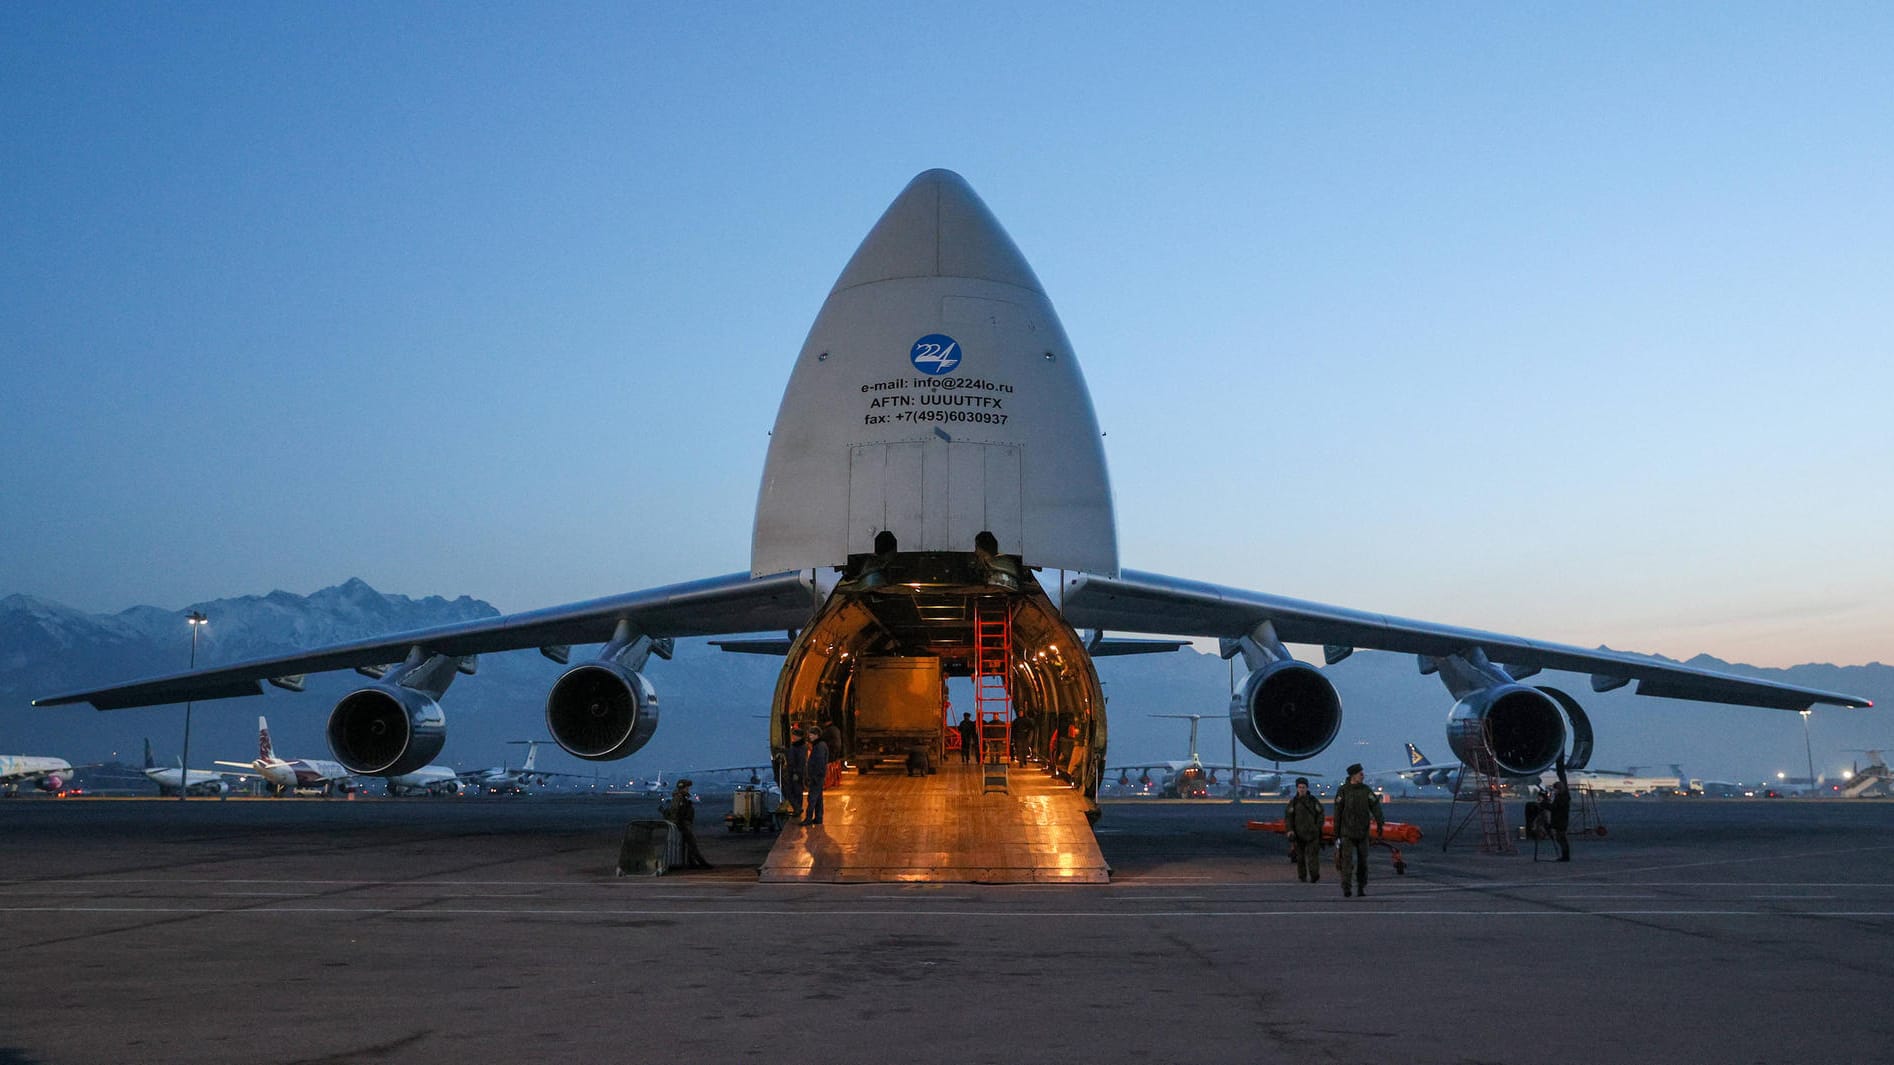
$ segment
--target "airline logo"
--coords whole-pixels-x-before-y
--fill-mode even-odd
[[[1425,758],[1415,745],[1409,742],[1406,746],[1411,766],[1417,766],[1425,764]]]
[[[961,349],[956,340],[943,334],[929,334],[918,339],[911,348],[910,361],[920,371],[928,375],[939,376],[953,371],[962,361]]]

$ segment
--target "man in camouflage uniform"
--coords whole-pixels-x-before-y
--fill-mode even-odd
[[[1319,882],[1324,812],[1321,802],[1310,792],[1307,778],[1299,777],[1296,782],[1296,793],[1286,806],[1285,823],[1298,869],[1298,879],[1305,882]]]
[[[1357,892],[1365,897],[1369,824],[1371,818],[1378,830],[1385,830],[1385,821],[1379,798],[1363,781],[1363,767],[1358,763],[1349,765],[1347,781],[1335,794],[1335,827],[1339,851],[1338,856],[1344,896],[1348,897]]]

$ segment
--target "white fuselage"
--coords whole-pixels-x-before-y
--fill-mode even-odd
[[[221,793],[228,790],[228,786],[222,774],[205,770],[184,770],[177,768],[154,767],[144,770],[145,775],[165,793],[175,793],[185,782],[193,792],[210,792]]]
[[[517,792],[522,791],[531,778],[530,773],[498,767],[472,773],[468,779],[475,787],[491,791],[506,791]]]
[[[1645,776],[1581,771],[1569,774],[1569,783],[1576,788],[1586,788],[1599,794],[1652,795],[1667,795],[1690,790],[1688,781],[1679,776]],[[1549,787],[1557,779],[1555,773],[1545,773],[1541,779],[1542,786]]]
[[[0,756],[0,787],[11,795],[20,785],[30,783],[44,791],[60,791],[70,784],[74,768],[65,760],[57,757],[16,755],[12,756]]]
[[[460,790],[460,777],[452,768],[435,765],[428,765],[408,773],[386,777],[389,794],[394,795],[425,792],[431,794],[458,794]]]
[[[251,769],[275,788],[286,790],[298,788],[328,787],[350,779],[349,771],[339,763],[327,760],[291,759],[269,758],[251,762]]]

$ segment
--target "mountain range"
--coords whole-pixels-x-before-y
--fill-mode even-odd
[[[282,591],[199,603],[180,609],[139,606],[114,614],[91,614],[23,594],[0,598],[0,753],[54,754],[72,761],[133,760],[146,736],[165,761],[176,757],[184,727],[182,706],[99,712],[86,707],[30,708],[32,698],[185,669],[191,657],[190,609],[208,616],[194,654],[201,667],[500,614],[481,599],[383,594],[357,578],[304,596]],[[1582,699],[1599,735],[1593,767],[1682,765],[1690,776],[1730,780],[1807,775],[1802,720],[1792,713],[1590,692],[1584,678],[1542,674],[1531,682],[1561,687]],[[541,766],[619,778],[766,761],[766,717],[781,659],[723,653],[702,640],[680,640],[673,661],[653,660],[647,674],[659,690],[663,715],[653,743],[627,761],[594,765],[547,748]],[[1200,749],[1207,761],[1228,763],[1232,738],[1225,720],[1232,675],[1230,663],[1189,647],[1171,654],[1101,659],[1097,666],[1107,694],[1111,764],[1184,757],[1187,723],[1149,717],[1158,713],[1204,713]],[[1343,699],[1344,721],[1336,744],[1305,767],[1332,775],[1352,760],[1376,769],[1403,766],[1403,743],[1411,740],[1436,759],[1448,759],[1443,725],[1451,700],[1436,680],[1420,676],[1412,656],[1361,652],[1325,670]],[[518,761],[506,740],[544,738],[543,698],[562,667],[531,650],[481,657],[477,675],[458,679],[447,695],[448,742],[438,761],[464,768]],[[291,757],[329,757],[322,730],[331,705],[364,679],[348,672],[310,676],[307,692],[197,703],[192,714],[192,763],[253,757],[257,714],[268,714],[277,751]],[[1783,669],[1754,668],[1699,655],[1692,666],[1868,696],[1878,707],[1863,712],[1819,707],[1807,725],[1816,773],[1833,776],[1858,759],[1851,749],[1894,747],[1894,733],[1880,708],[1894,704],[1894,666],[1809,664]],[[949,695],[957,705],[972,697],[966,681],[955,681]]]

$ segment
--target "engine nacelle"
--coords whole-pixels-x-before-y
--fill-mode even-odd
[[[429,695],[397,685],[377,685],[353,691],[337,703],[327,723],[328,743],[337,760],[352,773],[365,776],[405,774],[425,766],[441,751],[445,741],[445,719],[440,705]]]
[[[1296,761],[1315,757],[1327,748],[1339,731],[1342,711],[1339,697],[1326,677],[1311,665],[1293,660],[1278,660],[1250,673],[1231,701],[1230,718],[1236,737],[1253,754],[1274,761]]]
[[[1571,729],[1570,746],[1566,754],[1566,769],[1571,772],[1585,769],[1594,750],[1594,733],[1588,716],[1576,699],[1559,689],[1540,685],[1539,690],[1555,700],[1564,712]]]
[[[578,758],[596,761],[622,759],[641,749],[652,738],[658,723],[658,698],[652,685],[642,674],[611,661],[600,660],[569,669],[554,684],[545,703],[548,730],[562,749]]]
[[[1537,688],[1514,683],[1498,685],[1469,694],[1455,705],[1448,718],[1447,739],[1454,753],[1464,764],[1473,764],[1483,736],[1491,748],[1498,771],[1502,776],[1534,776],[1551,767],[1565,750],[1567,728],[1560,702]]]

